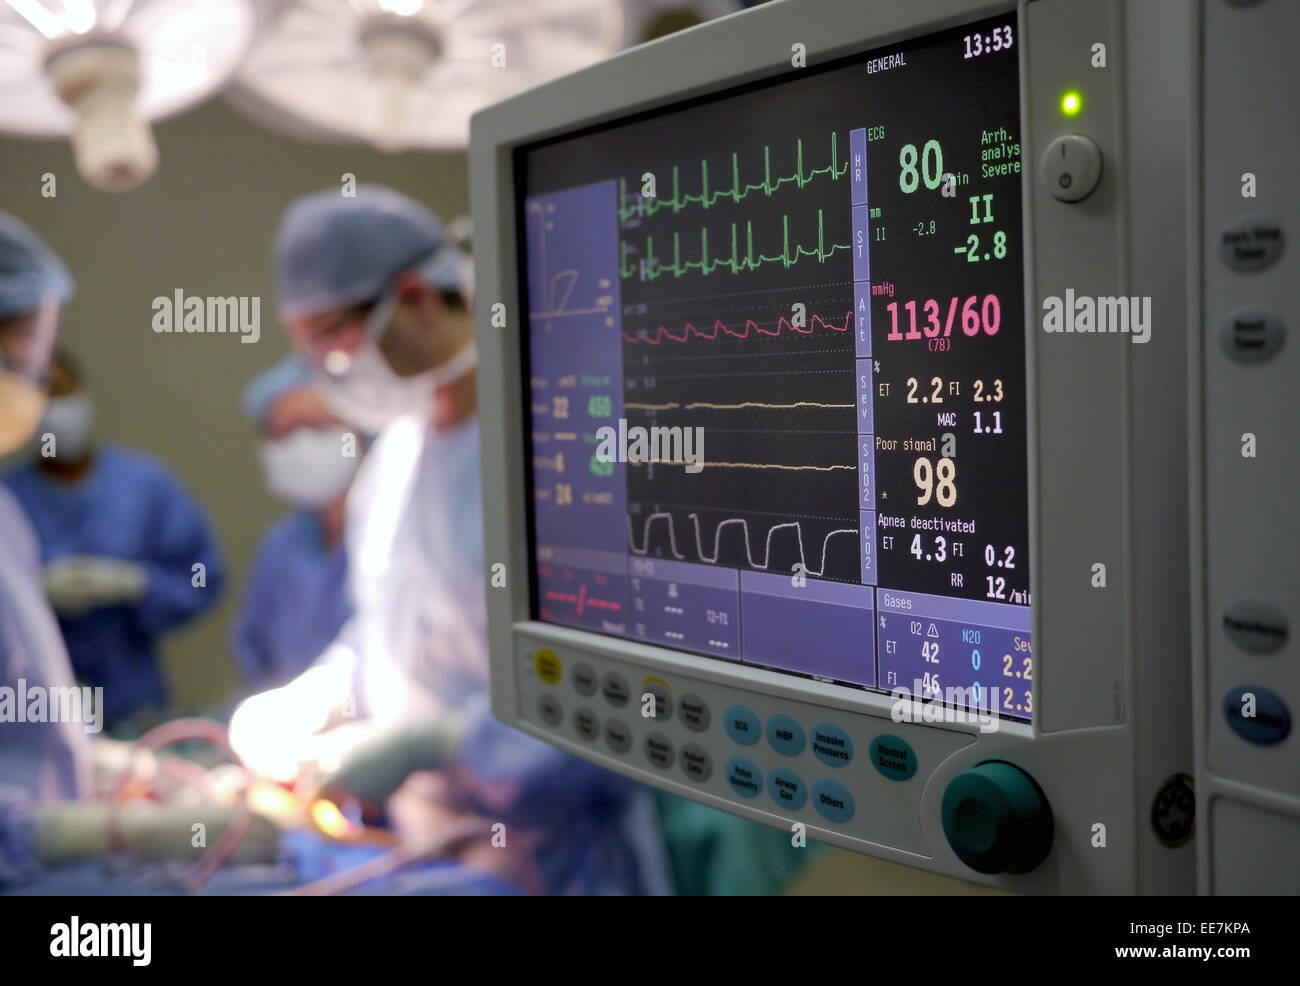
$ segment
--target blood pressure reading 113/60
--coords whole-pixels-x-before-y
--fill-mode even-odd
[[[529,408],[535,618],[797,675],[981,708],[1024,720],[1032,716],[1019,98],[1014,17],[1007,16],[854,57],[825,67],[517,150]]]

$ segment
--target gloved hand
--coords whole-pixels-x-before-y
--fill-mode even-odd
[[[230,744],[245,766],[256,773],[274,780],[287,782],[296,778],[304,764],[314,760],[316,755],[313,742],[320,731],[328,726],[349,695],[349,681],[345,670],[326,664],[312,667],[284,686],[254,695],[238,705],[230,720],[228,735]]]
[[[434,718],[372,726],[368,731],[359,734],[339,758],[321,785],[319,795],[337,801],[350,796],[375,805],[381,805],[416,771],[441,769],[456,761],[464,731],[464,722],[458,713],[448,712]]]
[[[139,563],[117,558],[85,555],[67,555],[46,564],[44,575],[45,590],[52,606],[60,616],[78,616],[96,608],[139,601],[144,595],[148,586],[147,572]]]

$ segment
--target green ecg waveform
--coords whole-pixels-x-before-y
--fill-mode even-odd
[[[782,262],[785,268],[789,268],[805,257],[815,257],[822,263],[839,250],[850,250],[851,243],[825,245],[824,241],[822,209],[818,209],[817,243],[815,248],[796,245],[792,248],[790,243],[788,214],[783,214],[783,244],[780,254],[755,254],[751,221],[746,222],[744,256],[739,255],[738,231],[736,222],[731,223],[730,257],[709,258],[708,228],[700,230],[700,260],[682,262],[679,233],[673,232],[672,263],[664,263],[654,256],[653,237],[646,237],[643,279],[654,280],[668,272],[679,278],[695,269],[705,276],[720,267],[727,267],[733,274],[755,269],[766,263]],[[628,259],[629,248],[626,241],[620,241],[620,260],[621,276],[625,279],[638,274],[638,265]]]
[[[770,173],[770,157],[769,146],[764,145],[764,174],[761,182],[742,185],[739,172],[738,153],[731,154],[731,188],[709,191],[708,160],[700,159],[701,192],[697,195],[682,194],[679,187],[679,167],[672,166],[672,197],[668,199],[657,197],[642,200],[634,205],[627,205],[626,178],[619,178],[619,220],[624,221],[637,216],[652,217],[661,210],[671,208],[674,213],[692,204],[699,204],[707,210],[720,198],[727,198],[737,204],[753,192],[761,191],[769,196],[783,185],[793,182],[801,189],[812,180],[822,175],[829,175],[833,181],[844,175],[849,166],[847,161],[841,166],[838,161],[837,138],[832,131],[830,165],[804,173],[802,138],[796,140],[796,169],[794,174],[772,180]]]

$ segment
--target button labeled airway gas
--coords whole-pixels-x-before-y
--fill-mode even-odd
[[[1097,145],[1090,139],[1081,135],[1067,135],[1058,138],[1049,144],[1041,160],[1042,178],[1049,192],[1060,201],[1072,203],[1082,200],[1092,193],[1100,180],[1102,169],[1102,157]]]

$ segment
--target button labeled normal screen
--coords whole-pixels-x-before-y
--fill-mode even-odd
[[[525,301],[535,618],[842,684],[981,708],[1023,720],[1032,717],[1019,97],[1015,18],[1007,16],[868,53],[819,70],[791,69],[782,79],[518,150],[521,273]]]

